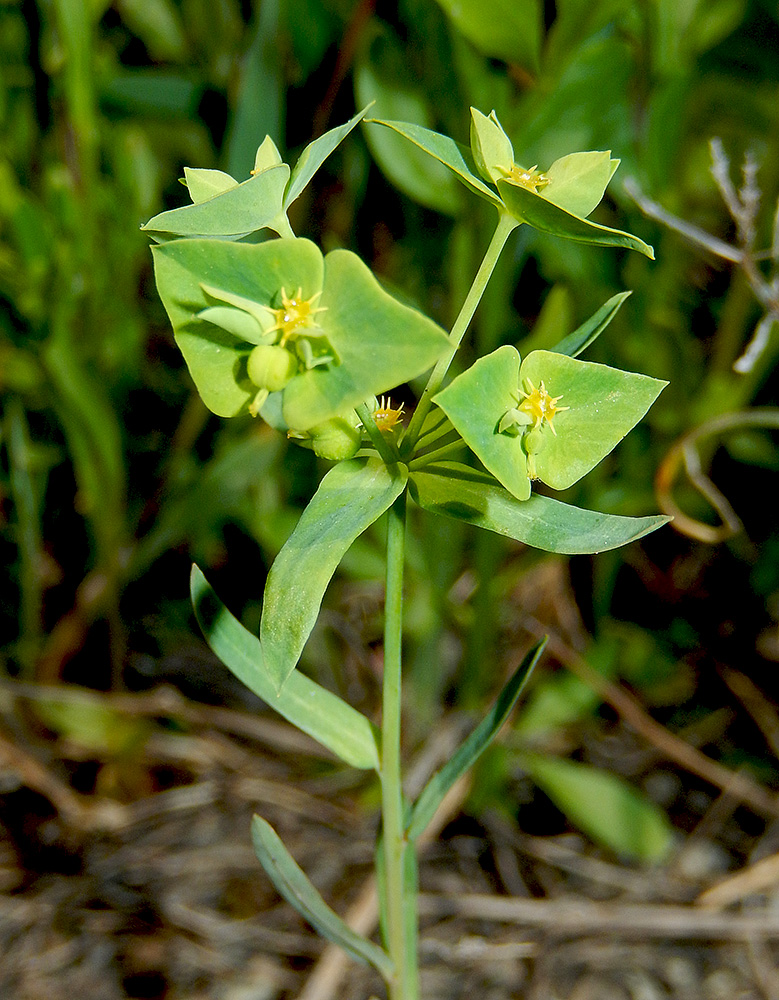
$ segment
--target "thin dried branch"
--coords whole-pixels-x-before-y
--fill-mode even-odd
[[[438,918],[454,915],[480,920],[511,923],[526,927],[545,928],[559,935],[580,936],[611,935],[624,938],[649,937],[664,939],[732,940],[779,940],[779,912],[769,906],[743,913],[721,913],[693,906],[635,903],[597,902],[563,899],[520,899],[478,894],[463,894],[455,896],[421,893],[419,900],[420,913],[424,916]]]

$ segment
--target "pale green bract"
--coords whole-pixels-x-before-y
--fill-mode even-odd
[[[531,480],[537,478],[555,489],[566,489],[592,470],[644,415],[667,383],[643,375],[631,373],[547,351],[532,351],[521,364],[519,352],[508,344],[477,361],[434,398],[469,447],[491,473],[517,498],[525,501],[531,494]],[[540,414],[539,407],[550,410],[548,418]]]
[[[448,347],[447,334],[419,311],[399,302],[383,290],[361,259],[347,250],[337,250],[325,256],[309,240],[292,238],[249,244],[219,240],[186,239],[170,241],[153,247],[157,285],[180,347],[205,405],[218,415],[228,418],[247,411],[258,391],[247,375],[247,359],[254,345],[272,342],[282,333],[274,328],[285,297],[295,296],[312,306],[311,322],[297,328],[289,346],[309,345],[310,356],[298,351],[299,371],[283,391],[281,410],[286,426],[302,432],[428,370]],[[319,363],[318,352],[325,352],[327,363]]]

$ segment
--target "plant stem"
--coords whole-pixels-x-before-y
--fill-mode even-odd
[[[382,721],[382,763],[381,770],[383,835],[385,864],[386,945],[395,967],[394,977],[388,982],[390,1000],[416,1000],[417,994],[415,956],[406,950],[412,946],[405,934],[406,909],[415,902],[405,899],[404,852],[407,848],[403,819],[400,752],[401,712],[402,589],[404,564],[406,501],[404,492],[390,508],[388,518]]]
[[[366,403],[361,403],[356,408],[356,412],[360,419],[365,430],[383,461],[389,466],[397,464],[399,457],[397,447],[392,438],[385,438],[377,426],[371,412]]]
[[[461,450],[467,446],[462,439],[458,439],[433,451],[424,454],[412,460],[408,466],[411,471],[422,468],[432,463],[438,462]]]
[[[498,223],[488,248],[450,333],[451,349],[437,363],[433,370],[404,436],[401,449],[402,456],[406,458],[411,454],[420,434],[423,423],[432,404],[432,396],[440,389],[452,361],[482,297],[487,284],[510,233],[519,225],[518,221],[506,213],[500,212]]]

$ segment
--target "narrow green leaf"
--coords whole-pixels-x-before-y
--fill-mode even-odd
[[[547,640],[543,639],[528,652],[520,665],[503,688],[489,712],[463,743],[446,765],[430,779],[415,803],[407,832],[409,839],[413,840],[424,831],[448,791],[461,776],[466,773],[496,736],[511,712],[544,649]]]
[[[262,172],[206,201],[166,211],[154,217],[141,228],[151,234],[158,233],[177,236],[230,237],[242,236],[269,227],[273,228],[273,224],[282,212],[282,198],[289,176],[289,168],[285,163]]]
[[[528,753],[521,753],[519,763],[533,780],[572,822],[596,841],[621,856],[644,862],[657,863],[665,859],[673,844],[673,828],[664,812],[636,789],[618,776],[582,763]]]
[[[543,197],[543,195],[507,181],[499,180],[497,186],[506,208],[518,221],[526,223],[542,232],[588,244],[623,247],[636,250],[654,260],[654,249],[637,237],[625,232],[596,224],[572,214]]]
[[[289,679],[279,695],[264,662],[260,641],[239,623],[221,603],[197,566],[193,565],[191,577],[191,597],[197,619],[209,646],[230,671],[255,694],[286,719],[352,767],[379,770],[379,756],[375,730],[367,718],[338,697],[297,670]]]
[[[330,130],[307,145],[300,155],[293,169],[284,195],[283,204],[285,210],[296,200],[324,162],[352,130],[363,118],[367,112],[369,106],[363,109],[346,123]]]
[[[279,837],[267,821],[256,815],[252,819],[252,836],[254,848],[258,858],[279,893],[323,936],[339,946],[355,960],[371,965],[387,980],[392,976],[394,967],[390,958],[382,948],[353,931],[327,904],[288,851]]]
[[[318,615],[324,593],[337,566],[354,540],[384,513],[405,488],[408,475],[402,465],[390,469],[377,459],[342,462],[328,472],[273,565],[267,579],[260,630],[260,639],[267,670],[277,691],[281,691],[294,669]]]
[[[599,310],[570,334],[556,344],[551,350],[555,353],[576,357],[589,347],[606,328],[619,310],[624,301],[632,294],[629,290],[612,296]]]
[[[504,207],[500,199],[480,178],[472,161],[470,150],[448,137],[427,128],[408,122],[368,119],[366,123],[381,125],[392,129],[450,169],[463,184],[494,205],[501,211]]]
[[[518,500],[489,477],[456,463],[441,463],[434,469],[432,465],[410,475],[410,495],[420,507],[434,513],[464,521],[512,538],[539,549],[564,554],[595,553],[615,548],[642,537],[668,522],[671,518],[660,515],[636,518],[584,510],[535,493],[527,501]]]

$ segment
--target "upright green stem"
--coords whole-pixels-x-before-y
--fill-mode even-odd
[[[390,1000],[414,1000],[417,996],[415,956],[407,952],[408,943],[405,933],[406,907],[415,905],[415,901],[405,899],[404,852],[407,848],[403,820],[400,749],[401,723],[401,674],[402,596],[405,539],[406,501],[404,492],[389,510],[388,521],[382,724],[382,763],[381,772],[385,883],[387,948],[395,966],[395,975],[388,984]]]
[[[451,348],[437,363],[425,388],[404,436],[401,448],[401,454],[405,459],[411,454],[420,434],[424,420],[432,404],[432,397],[440,389],[452,361],[482,297],[487,284],[509,235],[520,224],[512,216],[502,212],[499,216],[498,224],[486,253],[449,335]]]

